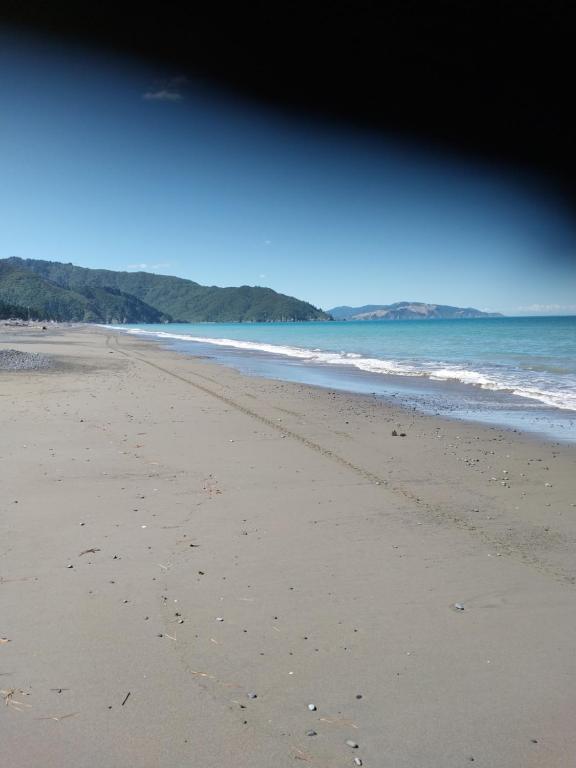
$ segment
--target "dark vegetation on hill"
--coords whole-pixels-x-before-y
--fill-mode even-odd
[[[35,308],[18,306],[6,303],[0,300],[0,319],[10,319],[33,320],[43,319],[43,316]]]
[[[71,264],[38,260],[11,258],[0,261],[0,301],[17,309],[16,316],[32,307],[40,318],[68,321],[115,323],[210,322],[287,321],[329,319],[327,314],[307,303],[276,292],[268,288],[244,286],[233,288],[208,287],[181,278],[142,272],[131,273],[78,267]],[[3,312],[0,306],[0,318]]]

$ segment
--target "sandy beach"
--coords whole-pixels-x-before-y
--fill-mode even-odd
[[[52,359],[52,368],[0,372],[0,663],[2,764],[32,768],[181,768],[279,768],[303,764],[316,768],[455,768],[472,764],[489,768],[570,768],[576,762],[576,668],[575,637],[576,447],[497,428],[433,418],[371,398],[245,376],[204,359],[177,355],[154,344],[93,327],[0,328],[0,348],[41,353]]]

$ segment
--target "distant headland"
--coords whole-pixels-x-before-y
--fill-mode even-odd
[[[470,307],[466,308],[435,304],[430,304],[418,302],[400,302],[388,305],[367,305],[359,307],[341,306],[329,310],[329,314],[336,320],[363,320],[367,321],[380,320],[394,320],[451,319],[458,319],[496,317],[503,317],[500,313],[484,312]]]

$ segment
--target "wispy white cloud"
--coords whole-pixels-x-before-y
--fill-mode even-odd
[[[150,101],[167,101],[171,102],[180,101],[184,98],[181,93],[175,91],[171,91],[164,89],[156,91],[149,91],[143,94],[142,99]]]
[[[187,77],[179,75],[171,78],[155,81],[150,87],[142,96],[143,100],[152,101],[176,102],[184,100],[183,89],[188,82]]]
[[[171,267],[170,263],[146,264],[148,263],[136,263],[127,265],[126,269],[130,270],[147,271],[161,270]]]
[[[524,313],[549,314],[555,314],[576,313],[576,304],[569,305],[553,304],[540,304],[537,303],[529,305],[516,307],[516,311]]]

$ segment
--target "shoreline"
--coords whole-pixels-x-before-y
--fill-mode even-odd
[[[576,698],[571,681],[576,669],[573,651],[576,519],[573,485],[576,447],[508,430],[424,415],[374,398],[239,374],[210,360],[186,356],[139,339],[96,328],[0,329],[0,346],[53,356],[53,370],[0,372],[0,468],[5,479],[0,509],[2,548],[0,673],[3,690],[14,690],[0,720],[0,734],[11,759],[32,768],[205,765],[216,768],[283,768],[301,760],[323,768],[352,765],[357,755],[366,768],[388,762],[398,768],[455,768],[466,764],[565,768],[576,750],[572,724]]]
[[[245,375],[321,387],[361,396],[376,395],[392,406],[400,404],[411,410],[415,408],[424,414],[471,424],[481,424],[520,431],[553,441],[576,443],[576,413],[572,410],[546,405],[538,400],[519,396],[503,389],[496,391],[456,380],[435,380],[426,376],[406,376],[362,371],[350,366],[333,366],[307,361],[299,361],[282,355],[213,345],[208,337],[205,343],[198,341],[194,342],[156,336],[154,331],[135,334],[121,328],[111,326],[106,329],[161,344],[164,349],[195,357],[205,357],[220,365],[236,370]]]

